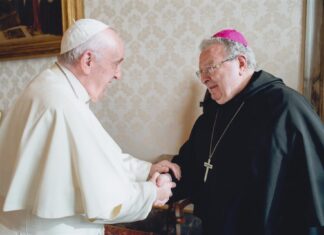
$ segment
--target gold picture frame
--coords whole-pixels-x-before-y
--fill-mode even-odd
[[[60,44],[62,35],[55,35],[45,34],[43,35],[39,35],[35,37],[22,38],[11,40],[0,41],[0,61],[9,60],[29,58],[44,57],[56,55],[60,52]],[[61,0],[62,30],[63,32],[76,20],[84,17],[84,9],[83,0]]]

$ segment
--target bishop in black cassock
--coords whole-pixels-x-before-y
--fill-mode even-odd
[[[324,223],[324,130],[323,123],[303,96],[286,86],[280,79],[262,70],[253,72],[246,86],[235,96],[224,104],[219,104],[208,94],[203,106],[204,112],[197,120],[186,143],[182,146],[178,155],[172,161],[180,165],[182,172],[182,177],[173,191],[173,200],[185,198],[190,198],[194,205],[194,214],[202,219],[203,227],[203,234],[218,235],[293,235],[322,234]],[[221,40],[231,40],[230,36]],[[235,37],[232,41],[241,41]]]

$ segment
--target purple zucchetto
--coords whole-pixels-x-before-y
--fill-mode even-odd
[[[237,42],[247,47],[248,45],[247,41],[242,34],[234,29],[223,29],[212,36],[212,38],[217,38],[215,37],[231,40],[235,42]]]

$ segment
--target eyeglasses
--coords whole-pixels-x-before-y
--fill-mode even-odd
[[[237,56],[234,56],[230,57],[214,65],[206,67],[206,68],[196,71],[196,76],[200,79],[203,75],[210,74],[214,73],[215,71],[216,70],[220,68],[222,64],[228,61],[234,60]]]

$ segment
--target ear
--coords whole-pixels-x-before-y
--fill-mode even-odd
[[[92,52],[93,51],[88,50],[84,52],[80,58],[80,66],[84,74],[89,75],[91,71],[92,66],[94,61],[94,56]]]
[[[244,55],[240,55],[236,58],[238,58],[239,64],[239,68],[240,74],[243,74],[244,72],[247,68],[247,60],[245,56]]]

